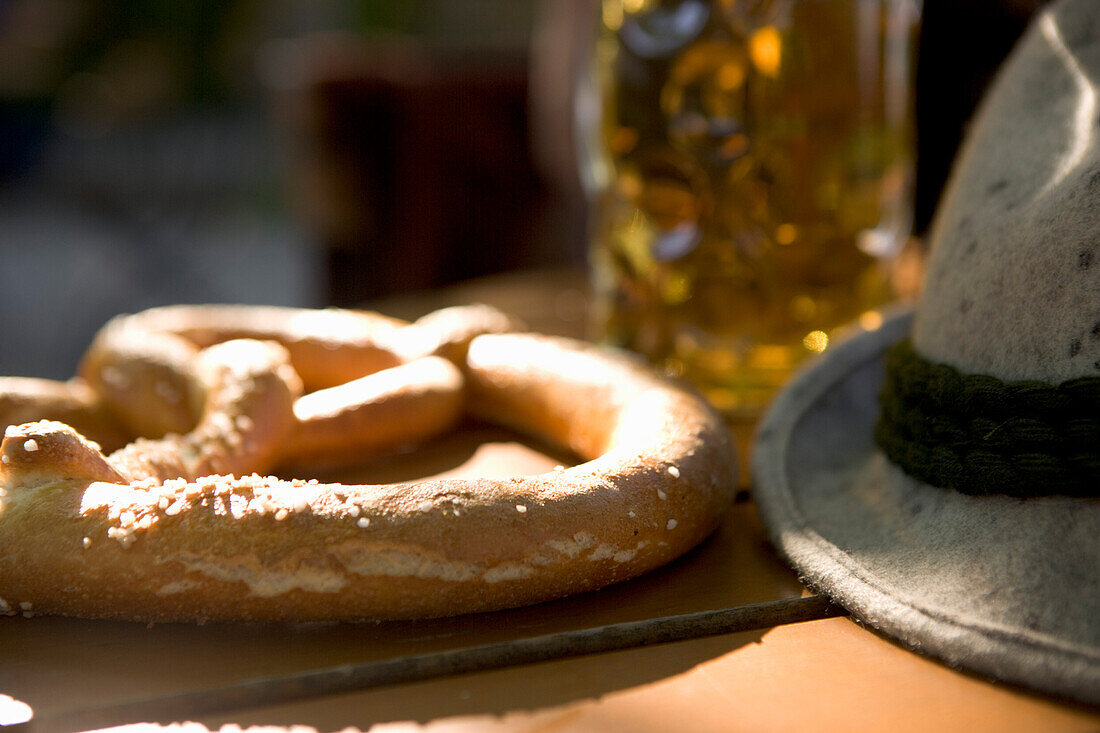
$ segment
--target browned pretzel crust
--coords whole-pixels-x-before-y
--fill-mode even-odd
[[[286,349],[274,342],[239,339],[215,345],[201,351],[194,361],[194,378],[201,386],[205,401],[202,417],[193,430],[183,435],[170,434],[155,440],[139,439],[110,455],[109,463],[130,480],[150,478],[160,481],[180,478],[190,480],[215,473],[236,474],[270,470],[281,458],[285,440],[296,426],[292,409],[302,390],[301,381],[292,367]]]
[[[125,445],[132,437],[106,408],[98,394],[81,379],[72,379],[64,382],[46,379],[15,377],[0,377],[0,428],[40,420],[56,420],[72,426],[83,435],[100,444],[104,450],[112,451]]]
[[[321,310],[260,306],[212,305],[160,307],[112,319],[97,335],[81,363],[78,373],[99,393],[112,411],[137,435],[151,437],[184,432],[194,427],[201,407],[201,389],[195,384],[191,364],[199,349],[224,341],[243,338],[276,341],[285,347],[307,391],[331,387],[401,363],[401,358],[387,345],[402,323],[378,314],[336,309]]]
[[[45,422],[9,429],[0,451],[5,480],[0,515],[0,593],[3,609],[144,620],[264,619],[301,621],[426,617],[511,607],[599,587],[642,574],[684,553],[712,531],[730,501],[736,466],[727,426],[695,393],[659,378],[629,359],[574,342],[527,335],[484,335],[471,341],[465,367],[472,411],[575,451],[586,462],[546,474],[499,480],[438,480],[383,486],[349,486],[267,478],[217,476],[188,480],[123,482],[98,451],[67,427]]]
[[[283,470],[308,470],[333,465],[364,461],[403,446],[417,444],[454,426],[463,414],[465,389],[463,373],[450,361],[438,356],[425,356],[408,363],[380,371],[345,384],[305,395],[294,403],[295,424],[290,438],[281,449],[278,464]]]
[[[463,388],[461,371],[435,354],[460,363],[469,340],[480,333],[514,330],[516,321],[491,307],[475,305],[441,309],[411,324],[374,313],[337,309],[318,310],[267,306],[215,305],[161,307],[115,318],[99,332],[81,363],[80,372],[109,410],[136,435],[150,437],[184,433],[194,428],[206,400],[204,386],[196,375],[195,364],[201,349],[233,339],[257,339],[277,342],[285,348],[308,393],[294,409],[298,420],[281,458],[292,466],[360,460],[424,439],[452,426],[462,414]],[[34,419],[55,417],[43,413]]]
[[[517,330],[517,322],[499,311],[484,305],[457,306],[436,311],[411,324],[372,312],[337,309],[313,309],[267,306],[225,305],[176,305],[150,309],[136,314],[116,317],[99,332],[82,361],[78,372],[137,433],[148,437],[191,429],[199,413],[189,366],[196,350],[232,339],[273,340],[285,346],[307,392],[336,386],[378,371],[430,355],[440,355],[460,363],[469,340],[478,334]],[[148,404],[160,404],[156,415],[149,415]]]

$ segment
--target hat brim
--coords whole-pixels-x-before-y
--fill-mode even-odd
[[[972,496],[923,484],[894,467],[876,446],[873,436],[885,349],[908,335],[913,315],[907,311],[889,317],[876,331],[854,331],[795,377],[775,400],[760,426],[753,454],[754,493],[762,518],[774,543],[813,588],[829,595],[861,621],[911,647],[957,667],[1028,688],[1093,705],[1100,705],[1100,500],[1059,497],[1016,499],[1005,496]]]

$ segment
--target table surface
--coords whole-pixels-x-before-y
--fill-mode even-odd
[[[30,705],[36,717],[23,730],[101,727],[148,720],[196,720],[213,729],[226,725],[306,726],[317,730],[558,732],[563,731],[730,731],[793,730],[810,726],[841,730],[1100,731],[1100,715],[963,674],[897,646],[810,597],[767,542],[750,499],[734,506],[716,534],[687,556],[642,578],[598,591],[526,608],[440,620],[367,624],[285,625],[146,625],[46,617],[0,619],[0,693]],[[546,471],[563,460],[550,450],[496,427],[472,424],[409,453],[325,477],[357,482],[385,482],[430,475],[513,475]],[[404,317],[458,302],[492,302],[521,316],[534,330],[582,336],[586,295],[575,272],[500,277],[439,292],[378,303],[385,312]],[[538,650],[542,641],[576,640],[586,629],[610,625],[652,631],[668,624],[649,620],[745,606],[754,622],[730,627],[750,630],[574,656],[536,655],[537,661],[513,665],[507,652],[534,638]],[[441,667],[421,666],[418,681],[368,686],[362,673],[409,669],[410,656],[427,663],[468,659],[471,650],[490,650],[494,661],[458,674],[439,675]],[[767,614],[780,607],[796,609],[808,621],[769,623]],[[218,700],[215,712],[197,701]]]

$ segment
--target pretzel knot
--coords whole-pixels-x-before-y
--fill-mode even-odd
[[[177,306],[114,319],[95,339],[69,389],[84,401],[42,405],[68,417],[109,416],[109,431],[145,435],[105,456],[97,443],[63,422],[47,420],[8,427],[0,452],[0,545],[0,609],[141,620],[340,620],[426,617],[490,610],[537,602],[631,578],[666,563],[697,544],[714,529],[732,497],[736,464],[728,430],[718,415],[693,391],[656,375],[632,357],[573,341],[511,332],[513,321],[485,307],[446,309],[410,325],[365,312],[226,306]],[[450,428],[464,413],[501,424],[576,453],[581,463],[544,474],[503,479],[450,479],[386,485],[346,485],[261,477],[273,468],[362,459]],[[27,412],[30,399],[7,399]]]

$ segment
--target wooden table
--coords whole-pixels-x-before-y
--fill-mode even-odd
[[[144,720],[196,720],[211,728],[227,725],[306,726],[323,732],[352,728],[385,731],[785,731],[811,727],[831,730],[1100,731],[1100,715],[968,676],[907,651],[837,614],[843,612],[806,592],[768,544],[750,500],[741,499],[712,538],[679,561],[635,581],[546,604],[490,614],[417,622],[323,625],[146,625],[44,617],[0,619],[0,693],[30,705],[36,718],[14,730],[84,729]],[[552,451],[497,428],[471,424],[414,452],[328,477],[360,482],[383,482],[428,475],[511,475],[549,470],[563,459]],[[409,317],[447,303],[488,301],[517,313],[538,331],[583,334],[585,295],[575,272],[499,277],[442,292],[378,304],[392,314]],[[706,637],[653,645],[670,629]],[[618,639],[628,648],[579,654]],[[22,708],[0,697],[0,716]],[[687,625],[667,619],[694,613]],[[379,680],[420,680],[375,686]]]

